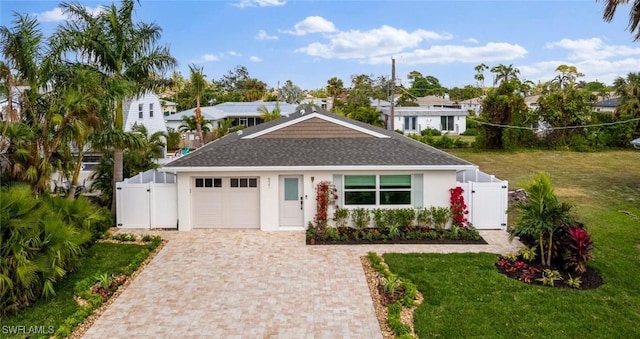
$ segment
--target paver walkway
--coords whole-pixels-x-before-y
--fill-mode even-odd
[[[380,331],[359,257],[370,251],[383,252],[483,252],[504,253],[517,250],[519,243],[509,243],[505,231],[480,231],[489,245],[427,245],[305,246],[303,232],[266,232],[255,230],[197,230],[190,232],[158,232],[170,241],[144,270],[103,314],[85,334],[86,338],[197,337],[241,338],[381,338]]]

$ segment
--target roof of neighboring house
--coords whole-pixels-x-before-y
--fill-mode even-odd
[[[294,104],[290,104],[285,102],[273,102],[255,101],[253,102],[227,102],[216,105],[214,107],[219,110],[230,115],[247,114],[251,114],[255,116],[259,116],[258,107],[265,106],[271,112],[276,106],[277,103],[282,114],[285,115],[295,112],[298,106],[299,105]]]
[[[421,106],[438,105],[455,105],[456,103],[452,100],[437,96],[432,95],[430,96],[420,97],[416,99],[416,103]]]
[[[394,110],[394,115],[397,116],[462,116],[466,116],[469,114],[468,110],[463,109],[447,108],[438,108],[416,107],[396,107]],[[384,115],[390,115],[390,107],[384,107],[380,109]]]
[[[595,104],[596,107],[606,107],[615,108],[619,106],[619,103],[620,101],[618,97],[614,98],[600,101]]]
[[[174,102],[162,99],[160,101],[162,105],[167,106],[176,106],[176,103]]]
[[[201,109],[201,113],[206,120],[219,120],[225,117],[223,112],[219,110],[213,106],[202,106]],[[182,116],[191,116],[195,115],[195,107],[184,111],[178,112],[165,117],[165,121],[182,121]]]
[[[299,170],[303,167],[372,167],[381,166],[386,167],[411,166],[448,169],[473,166],[471,163],[395,132],[336,115],[314,107],[312,112],[302,110],[281,118],[251,127],[216,140],[166,165],[169,171],[187,171],[203,167],[211,168],[246,167],[295,167]]]

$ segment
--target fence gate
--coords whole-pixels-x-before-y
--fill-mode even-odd
[[[175,182],[175,177],[173,174],[163,173],[151,170],[116,184],[117,214],[116,212],[117,226],[120,228],[141,229],[158,228],[177,228],[177,188]]]
[[[497,179],[494,177],[478,171],[478,173],[468,173],[462,175],[458,174],[458,185],[464,189],[464,197],[468,207],[469,213],[469,220],[476,229],[506,229],[507,225],[508,193],[508,182]]]

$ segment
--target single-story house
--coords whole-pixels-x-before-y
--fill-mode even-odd
[[[595,105],[594,109],[598,112],[609,112],[614,113],[619,105],[620,105],[620,101],[619,97],[615,97],[617,98],[612,98],[604,100],[598,101]]]
[[[167,128],[171,128],[177,131],[182,123],[184,116],[190,117],[195,115],[195,108],[190,109],[173,114],[164,117],[165,123]],[[215,122],[214,126],[217,127],[217,120],[223,119],[224,113],[218,109],[213,106],[201,106],[201,112],[203,119],[208,120]]]
[[[411,107],[395,107],[394,112],[394,129],[403,131],[406,134],[420,133],[423,130],[429,128],[436,129],[442,132],[449,132],[457,134],[465,133],[466,127],[466,118],[469,112],[463,109],[443,108]],[[390,128],[391,115],[391,111],[389,107],[381,109],[383,115],[383,119]]]
[[[348,208],[390,208],[449,207],[450,189],[457,186],[457,174],[467,171],[477,171],[477,166],[452,155],[394,132],[330,113],[315,107],[310,106],[289,115],[227,135],[165,165],[161,170],[176,174],[178,228],[185,231],[203,228],[249,228],[265,230],[304,230],[316,213],[316,186],[323,181],[329,181],[336,193],[335,205]]]

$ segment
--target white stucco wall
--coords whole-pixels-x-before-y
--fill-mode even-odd
[[[321,181],[333,181],[333,174],[416,174],[416,172],[392,171],[383,172],[377,171],[326,171],[300,172],[296,171],[262,172],[249,171],[245,172],[206,172],[178,173],[177,180],[177,191],[179,230],[186,231],[193,229],[192,221],[193,217],[192,212],[191,190],[193,178],[205,176],[226,177],[238,176],[245,177],[258,177],[260,194],[260,230],[271,231],[280,230],[279,209],[280,196],[279,187],[280,176],[287,175],[302,175],[303,193],[304,228],[314,219],[316,204],[315,200],[316,186]],[[456,171],[428,171],[423,173],[423,207],[449,207],[449,189],[456,186]]]
[[[140,97],[135,97],[130,101],[125,104],[124,109],[126,109],[125,115],[124,127],[126,131],[130,131],[134,124],[135,123],[144,125],[147,129],[149,135],[159,131],[167,132],[161,105],[159,97],[154,93],[150,92]],[[143,104],[143,117],[139,119],[139,104]],[[150,104],[153,104],[153,117],[150,117]]]
[[[406,133],[418,133],[423,130],[429,128],[436,129],[443,132],[448,132],[442,130],[441,120],[441,116],[416,116],[416,123],[417,125],[415,130],[407,130],[404,125],[404,116],[394,117],[395,122],[394,127],[395,129],[404,131]],[[454,116],[454,130],[449,133],[461,134],[466,131],[466,116]]]

